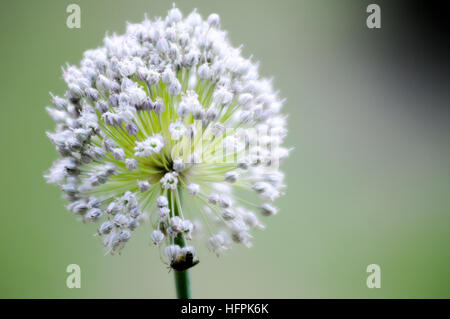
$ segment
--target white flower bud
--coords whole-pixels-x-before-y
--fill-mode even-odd
[[[217,118],[218,114],[218,112],[216,108],[212,107],[208,108],[208,109],[206,113],[206,119],[209,121],[213,121]]]
[[[190,233],[193,229],[194,225],[189,220],[185,219],[183,221],[182,219],[181,230],[183,232]]]
[[[126,127],[127,131],[130,135],[134,135],[135,136],[138,132],[139,131],[137,125],[133,123],[128,123]]]
[[[168,207],[164,206],[165,207],[159,207],[158,210],[158,214],[161,220],[164,220],[169,216],[170,210]]]
[[[123,149],[119,148],[115,148],[114,150],[113,148],[112,155],[113,155],[115,159],[120,161],[124,160],[125,156],[125,153]]]
[[[213,95],[214,100],[217,105],[227,105],[231,103],[233,98],[233,94],[224,87],[217,88]]]
[[[112,231],[113,227],[114,226],[112,222],[108,221],[104,221],[106,222],[102,223],[99,229],[99,234],[104,235],[108,234]]]
[[[166,173],[160,181],[161,184],[163,188],[168,189],[174,190],[176,189],[178,184],[178,180],[175,173],[169,173]]]
[[[141,213],[140,209],[137,207],[133,207],[135,208],[130,209],[129,213],[130,217],[135,218],[137,218]]]
[[[119,63],[119,70],[120,74],[124,77],[127,77],[133,75],[136,71],[136,67],[135,63],[131,60],[125,60]]]
[[[198,64],[199,58],[199,53],[192,50],[186,54],[185,55],[183,60],[183,64],[186,68],[190,68]]]
[[[220,198],[219,194],[215,193],[211,193],[208,198],[208,201],[212,204],[218,204],[220,200]]]
[[[88,204],[83,200],[79,200],[74,202],[73,202],[68,205],[67,204],[67,209],[74,213],[75,214],[85,214],[89,208]]]
[[[225,174],[225,181],[229,182],[230,183],[234,183],[236,182],[239,175],[238,173],[234,171],[230,171]]]
[[[163,73],[162,75],[162,79],[165,84],[169,84],[175,79],[175,75],[171,68],[166,68]]]
[[[115,225],[121,228],[122,228],[126,226],[128,222],[128,218],[125,215],[121,214],[116,214],[114,217],[113,221]]]
[[[104,140],[103,138],[103,146],[107,153],[108,152],[112,152],[114,148],[115,146],[116,148],[116,143],[110,139],[109,138],[105,138]]]
[[[63,123],[65,122],[67,117],[67,113],[65,111],[61,111],[50,107],[46,107],[46,110],[55,122],[59,123]]]
[[[151,186],[149,182],[147,181],[138,181],[138,185],[139,189],[142,193],[147,192],[150,188]]]
[[[168,201],[167,197],[160,195],[157,199],[157,203],[158,207],[167,207],[168,205]]]
[[[267,203],[264,203],[260,208],[261,214],[264,216],[268,216],[275,215],[277,213],[277,209],[271,205]]]
[[[232,204],[232,202],[230,198],[226,196],[222,195],[222,197],[221,195],[218,203],[221,207],[225,208],[229,208]]]
[[[95,106],[97,111],[102,114],[107,112],[109,108],[108,104],[104,101],[102,100],[100,100],[96,102]]]
[[[100,95],[98,91],[96,89],[92,88],[87,88],[85,92],[86,92],[86,96],[89,100],[93,101],[97,101],[99,99]]]
[[[191,109],[189,105],[182,102],[179,106],[177,110],[177,112],[181,118],[183,118],[187,116],[191,111]]]
[[[219,123],[214,123],[212,127],[212,134],[216,137],[220,136],[224,133],[225,129],[225,126],[223,124]]]
[[[170,226],[175,232],[179,232],[182,231],[182,226],[183,222],[181,218],[177,216],[175,216],[170,219]]]
[[[238,103],[244,106],[246,106],[252,101],[253,97],[250,93],[244,93],[240,95],[238,99]]]
[[[164,38],[160,38],[157,42],[156,47],[160,54],[168,53],[169,49],[169,45],[166,39]]]
[[[89,210],[86,215],[87,220],[91,221],[92,222],[99,220],[103,215],[103,213],[101,209],[97,208],[93,208]]]
[[[159,96],[157,99],[156,99],[154,112],[157,114],[160,114],[164,112],[165,110],[165,105],[163,101]]]
[[[198,184],[192,183],[191,184],[187,186],[188,191],[191,195],[196,196],[200,191],[200,186]]]
[[[176,245],[168,245],[164,250],[164,255],[171,261],[176,260],[179,256],[181,252],[181,250],[180,246]]]
[[[214,27],[219,25],[220,21],[219,15],[214,13],[212,14],[210,14],[207,20],[209,25]]]
[[[173,140],[179,140],[185,135],[186,131],[186,129],[184,125],[180,122],[174,122],[176,123],[171,123],[169,126],[169,131]]]
[[[182,248],[180,252],[183,257],[185,257],[189,254],[193,256],[195,256],[195,252],[196,252],[194,247],[192,246],[186,246]]]
[[[249,211],[247,211],[246,213],[245,211],[244,218],[243,216],[244,221],[249,227],[264,228],[264,225],[261,224],[254,213]]]
[[[198,69],[197,74],[198,72],[199,77],[203,80],[208,79],[210,76],[210,69],[207,64],[202,64]]]
[[[119,234],[119,240],[122,242],[128,242],[128,241],[131,237],[131,233],[127,230],[122,230]]]
[[[236,215],[235,214],[231,209],[225,209],[223,213],[222,214],[223,219],[227,221],[234,219]]]
[[[179,94],[180,94],[181,90],[181,85],[179,81],[175,78],[170,84],[169,89],[170,94],[175,96]]]
[[[184,170],[186,166],[182,159],[180,158],[173,160],[173,168],[176,172],[180,172]]]
[[[127,225],[127,228],[133,231],[134,230],[140,225],[138,218],[129,218]]]
[[[51,93],[50,94],[52,98],[52,103],[55,107],[59,109],[63,109],[66,108],[67,104],[67,100],[58,96],[56,96]]]
[[[237,243],[241,243],[245,245],[247,247],[251,247],[252,245],[250,241],[251,236],[248,232],[244,231],[240,231],[242,232],[236,232],[232,234],[232,239]]]
[[[161,151],[164,146],[164,142],[162,138],[158,135],[157,135],[150,137],[145,140],[141,142],[136,141],[136,145],[134,148],[135,152],[134,156],[141,157],[145,158],[151,156],[152,154],[161,152]]]
[[[71,99],[79,99],[83,96],[83,92],[81,88],[77,85],[73,83],[72,83],[68,85],[69,90],[68,92]]]
[[[158,246],[164,239],[164,234],[159,230],[154,230],[151,235],[150,238],[153,243]]]
[[[194,125],[189,125],[187,128],[187,135],[191,140],[195,138],[196,136],[196,129]]]
[[[150,85],[157,85],[160,79],[160,75],[157,71],[153,70],[149,70],[148,75],[146,80],[147,80]]]
[[[187,32],[182,32],[179,36],[179,42],[182,48],[186,47],[188,45],[190,40],[189,35]]]
[[[116,202],[111,202],[108,206],[106,210],[107,213],[112,215],[116,215],[121,209],[121,206]]]
[[[167,21],[172,24],[173,23],[175,23],[181,21],[182,17],[182,15],[179,9],[175,7],[168,11]]]

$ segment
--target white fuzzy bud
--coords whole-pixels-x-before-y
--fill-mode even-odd
[[[153,243],[158,246],[164,239],[164,234],[159,230],[154,230],[151,235],[150,238]]]
[[[86,215],[87,220],[91,221],[92,222],[99,220],[103,215],[103,212],[98,208],[93,208],[89,210]]]
[[[124,77],[127,77],[133,75],[136,71],[136,66],[134,62],[130,60],[126,60],[119,63],[119,70],[120,74]]]
[[[239,177],[239,175],[238,173],[234,171],[230,171],[225,174],[225,181],[229,182],[230,183],[234,183],[236,182],[238,177]]]
[[[160,54],[163,54],[168,53],[169,49],[169,45],[166,39],[164,38],[160,38],[157,42],[156,47]]]
[[[173,140],[179,140],[185,135],[186,131],[186,127],[180,122],[174,122],[176,123],[171,123],[169,126],[169,131]]]
[[[227,105],[231,103],[233,98],[233,94],[224,87],[217,88],[213,95],[214,100],[217,105]]]
[[[159,96],[157,99],[156,99],[154,112],[157,114],[160,114],[164,112],[165,110],[165,105],[163,101]]]
[[[99,228],[99,234],[104,235],[108,234],[112,231],[113,227],[114,226],[112,222],[108,221],[103,222]]]
[[[182,17],[182,14],[179,9],[174,7],[168,12],[167,21],[170,23],[175,23],[181,21]]]
[[[170,94],[175,96],[179,94],[180,94],[181,90],[181,85],[179,81],[175,78],[170,84],[169,89]]]
[[[168,201],[167,197],[160,195],[157,199],[157,203],[158,207],[167,207],[168,205]]]
[[[131,237],[131,233],[127,230],[122,230],[119,234],[119,240],[122,242],[128,242]]]
[[[171,172],[164,174],[163,178],[161,178],[160,182],[163,188],[168,189],[175,190],[177,187],[178,183],[178,179],[176,175],[176,173],[169,173]]]
[[[161,220],[165,220],[169,215],[170,214],[170,210],[169,208],[164,206],[165,207],[159,207],[158,210],[158,214]]]
[[[160,79],[160,75],[157,71],[153,70],[149,70],[148,73],[146,80],[147,80],[150,85],[157,85]]]
[[[192,183],[191,184],[187,186],[188,192],[193,196],[195,196],[199,194],[200,190],[200,186],[198,184]]]
[[[138,181],[138,187],[140,191],[141,192],[143,193],[148,191],[151,187],[150,183],[147,181]]]
[[[268,216],[275,215],[277,213],[277,209],[271,205],[267,203],[264,203],[260,208],[261,214],[264,216]]]
[[[113,155],[115,159],[120,161],[124,160],[125,156],[125,153],[123,149],[119,148],[115,148],[114,150],[113,148],[112,155]]]
[[[184,170],[186,166],[182,159],[180,158],[173,160],[173,168],[176,172],[180,172]]]
[[[214,27],[219,25],[220,21],[219,15],[214,13],[213,13],[211,14],[210,14],[207,20],[207,21],[210,26],[214,26]]]
[[[211,193],[208,198],[208,201],[212,204],[218,204],[220,200],[220,198],[219,194],[215,193]]]
[[[181,250],[180,246],[176,245],[168,245],[164,250],[164,255],[171,261],[175,260],[180,256]]]
[[[207,64],[203,64],[198,68],[198,72],[197,70],[199,77],[203,80],[208,79],[210,76],[210,69]]]
[[[116,202],[111,202],[107,207],[106,211],[108,214],[115,215],[121,210],[121,206]]]
[[[182,226],[183,222],[181,218],[177,216],[175,216],[170,219],[170,226],[175,232],[179,232],[182,231]]]
[[[121,214],[116,214],[114,217],[113,221],[115,225],[121,228],[122,228],[126,226],[128,222],[128,218],[125,215]]]

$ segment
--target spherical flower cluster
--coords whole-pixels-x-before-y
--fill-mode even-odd
[[[194,247],[185,244],[197,235],[206,234],[206,244],[216,255],[229,248],[233,242],[251,246],[251,229],[264,227],[256,215],[267,216],[277,214],[277,209],[270,203],[282,194],[283,176],[277,163],[290,152],[281,145],[286,135],[286,117],[280,113],[283,102],[273,90],[271,81],[258,76],[258,65],[241,56],[240,48],[233,48],[221,28],[218,14],[211,14],[206,21],[195,11],[183,19],[181,12],[174,6],[165,19],[145,20],[139,24],[129,24],[125,34],[106,36],[102,47],[85,52],[79,67],[68,65],[63,69],[63,76],[68,88],[63,97],[51,94],[53,106],[46,109],[57,124],[55,132],[47,134],[61,156],[53,164],[46,176],[47,181],[60,187],[69,203],[67,208],[86,222],[98,223],[98,236],[102,238],[108,253],[119,253],[132,237],[132,232],[147,220],[151,226],[149,236],[154,245],[163,247],[164,254],[174,269],[179,269],[182,262],[190,261],[186,268],[198,262]]]

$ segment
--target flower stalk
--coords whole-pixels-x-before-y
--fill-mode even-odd
[[[174,270],[174,277],[175,281],[176,295],[178,299],[191,299],[190,278],[189,273],[187,269],[179,271],[180,270]],[[180,194],[179,186],[178,189],[168,192],[168,199],[170,207],[173,207],[173,212],[174,216],[182,217],[179,209],[182,200]],[[174,244],[182,248],[186,247],[186,242],[181,232],[174,239]],[[179,203],[176,201],[179,200]],[[174,193],[177,192],[177,194]]]
[[[180,271],[174,270],[174,277],[175,281],[176,293],[178,299],[191,299],[190,277],[189,274],[188,270]],[[175,243],[181,247],[182,248],[186,246],[185,243],[184,239],[179,237],[175,238]]]

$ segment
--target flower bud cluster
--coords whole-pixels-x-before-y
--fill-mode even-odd
[[[273,89],[271,80],[258,77],[258,64],[242,56],[240,48],[233,48],[221,27],[219,16],[212,13],[205,21],[195,10],[186,17],[174,6],[165,18],[128,25],[124,35],[111,34],[105,37],[103,46],[85,52],[79,66],[68,65],[63,68],[63,78],[67,85],[67,91],[61,96],[51,94],[52,106],[46,109],[55,122],[55,131],[46,133],[60,155],[45,176],[49,183],[58,185],[69,202],[67,208],[86,222],[98,223],[98,233],[110,254],[120,252],[130,240],[135,229],[149,218],[153,228],[150,234],[150,241],[157,246],[163,245],[168,262],[179,260],[194,260],[195,251],[192,246],[182,247],[175,245],[179,238],[190,241],[205,225],[208,231],[207,245],[216,255],[230,248],[233,242],[251,247],[252,229],[264,228],[258,217],[274,215],[278,212],[272,202],[282,194],[284,176],[277,164],[290,153],[282,145],[287,133],[286,118],[281,112],[283,101]],[[247,190],[258,195],[258,203],[242,195],[239,190]]]

